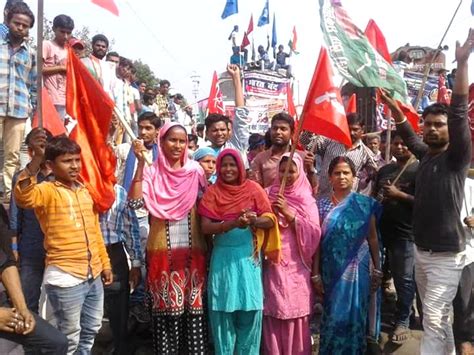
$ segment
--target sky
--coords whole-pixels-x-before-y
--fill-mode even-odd
[[[186,96],[189,102],[194,101],[192,76],[199,76],[198,99],[208,97],[213,71],[223,72],[232,53],[231,44],[227,39],[234,25],[239,25],[241,36],[247,27],[252,13],[254,20],[254,40],[256,48],[260,43],[266,45],[266,36],[272,33],[271,24],[257,28],[257,22],[266,0],[238,0],[239,13],[222,20],[221,15],[227,0],[115,0],[120,12],[118,17],[95,5],[89,0],[47,0],[44,5],[45,17],[51,20],[58,14],[67,14],[73,18],[77,28],[88,26],[92,34],[101,33],[114,40],[114,50],[131,59],[140,59],[150,66],[158,78],[170,80],[172,88]],[[357,26],[364,30],[369,19],[374,19],[385,35],[390,52],[406,44],[437,47],[459,2],[458,0],[342,0],[343,5]],[[318,0],[270,0],[270,14],[276,17],[278,43],[287,46],[292,30],[295,25],[298,36],[297,50],[301,53],[291,58],[296,83],[295,102],[303,104],[313,73],[320,48],[323,43],[320,26]],[[449,46],[449,50],[445,52],[447,69],[453,68],[455,40],[466,40],[469,27],[474,27],[474,18],[470,13],[471,0],[464,0],[443,44]],[[470,59],[470,82],[474,81],[474,54]],[[36,14],[36,0],[25,0]]]

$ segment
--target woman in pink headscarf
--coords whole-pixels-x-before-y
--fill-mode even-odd
[[[186,128],[177,123],[167,123],[160,129],[158,158],[152,166],[146,167],[141,152],[145,149],[141,141],[135,141],[133,146],[138,161],[137,170],[129,192],[129,205],[133,208],[140,208],[144,203],[150,214],[150,230],[146,249],[147,263],[147,296],[152,314],[154,353],[189,353],[194,354],[207,353],[207,325],[202,298],[204,293],[206,276],[206,242],[200,231],[195,208],[199,192],[207,185],[204,172],[198,163],[188,159]]]
[[[319,264],[319,252],[320,230],[318,209],[313,195],[311,186],[305,175],[302,158],[296,153],[293,157],[293,162],[289,160],[289,152],[282,156],[279,165],[279,175],[267,190],[274,209],[278,216],[282,243],[282,255],[281,262],[277,264],[265,262],[263,272],[264,294],[263,344],[264,354],[311,354],[311,335],[309,325],[311,311],[313,302],[312,275],[313,265]],[[282,195],[279,194],[280,181],[289,162],[290,165],[286,187]]]

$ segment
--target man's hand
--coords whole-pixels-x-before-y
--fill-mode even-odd
[[[113,274],[111,269],[106,269],[102,271],[101,276],[102,280],[104,285],[107,286],[111,284],[112,284],[113,280]]]
[[[474,48],[474,29],[470,29],[468,35],[468,36],[465,42],[462,46],[460,44],[458,40],[456,43],[455,58],[458,63],[465,63],[467,62],[470,55]]]
[[[383,192],[384,198],[389,199],[399,199],[403,196],[403,192],[397,188],[397,187],[389,182],[387,184],[383,186]]]
[[[240,79],[240,70],[238,65],[233,64],[229,64],[228,66],[227,64],[227,72],[235,79],[236,77],[239,81]]]
[[[36,325],[35,320],[31,312],[26,308],[19,310],[17,310],[17,314],[21,315],[22,321],[18,322],[18,326],[14,329],[17,334],[21,334],[25,335],[30,333],[34,330],[35,326]]]
[[[46,132],[42,129],[36,129],[36,130],[32,132],[30,140],[30,146],[33,153],[33,158],[39,158],[42,162],[45,152],[45,150],[47,142],[47,137]]]
[[[386,89],[380,88],[379,88],[377,92],[378,92],[381,99],[383,103],[384,103],[388,106],[391,111],[392,115],[396,122],[402,122],[405,117],[405,116],[395,99],[394,99]]]
[[[307,151],[304,160],[304,170],[305,170],[307,174],[316,172],[315,171],[314,163],[315,161],[315,156],[313,152]]]
[[[133,290],[136,288],[140,281],[141,277],[141,268],[139,267],[132,267],[129,273],[129,279],[130,289]]]
[[[135,157],[136,155],[137,160],[141,162],[144,161],[144,152],[146,152],[146,149],[144,145],[143,140],[137,139],[132,142],[132,146],[134,151]]]
[[[21,320],[20,316],[15,312],[15,309],[11,308],[0,307],[0,331],[4,331],[6,332],[13,333]]]
[[[464,223],[470,228],[474,228],[474,216],[469,216],[464,219]]]

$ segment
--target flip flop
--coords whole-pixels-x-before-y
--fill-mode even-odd
[[[411,336],[411,333],[410,329],[404,326],[399,325],[395,327],[395,328],[391,335],[390,339],[392,343],[397,344],[402,344],[406,342]]]

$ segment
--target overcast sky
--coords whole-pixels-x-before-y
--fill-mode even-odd
[[[271,24],[260,28],[256,24],[266,0],[239,0],[239,13],[222,20],[221,16],[226,0],[116,0],[121,15],[117,17],[95,5],[89,0],[45,0],[45,16],[51,20],[57,15],[63,13],[73,17],[77,28],[88,26],[93,34],[102,33],[115,41],[114,50],[131,59],[139,59],[148,64],[159,78],[170,79],[173,88],[193,101],[191,75],[200,75],[199,98],[208,97],[213,71],[223,72],[231,54],[231,46],[227,38],[234,25],[239,25],[241,33],[246,30],[252,13],[254,17],[254,35],[255,45],[266,44],[266,36],[271,34]],[[390,52],[406,44],[436,47],[442,36],[459,1],[450,0],[342,0],[343,5],[356,24],[363,30],[370,18],[374,19],[385,35]],[[302,104],[312,76],[322,40],[319,19],[319,0],[270,0],[270,13],[276,15],[278,43],[287,45],[294,25],[298,34],[298,50],[300,54],[292,58],[295,75],[300,84],[300,100]],[[464,0],[444,43],[451,48],[446,53],[448,69],[453,67],[455,40],[465,40],[469,27],[474,27],[474,19],[470,11],[471,0]],[[470,65],[471,82],[474,81],[474,61],[471,56]],[[36,0],[26,0],[29,4],[36,13]],[[294,99],[298,101],[298,92]]]

